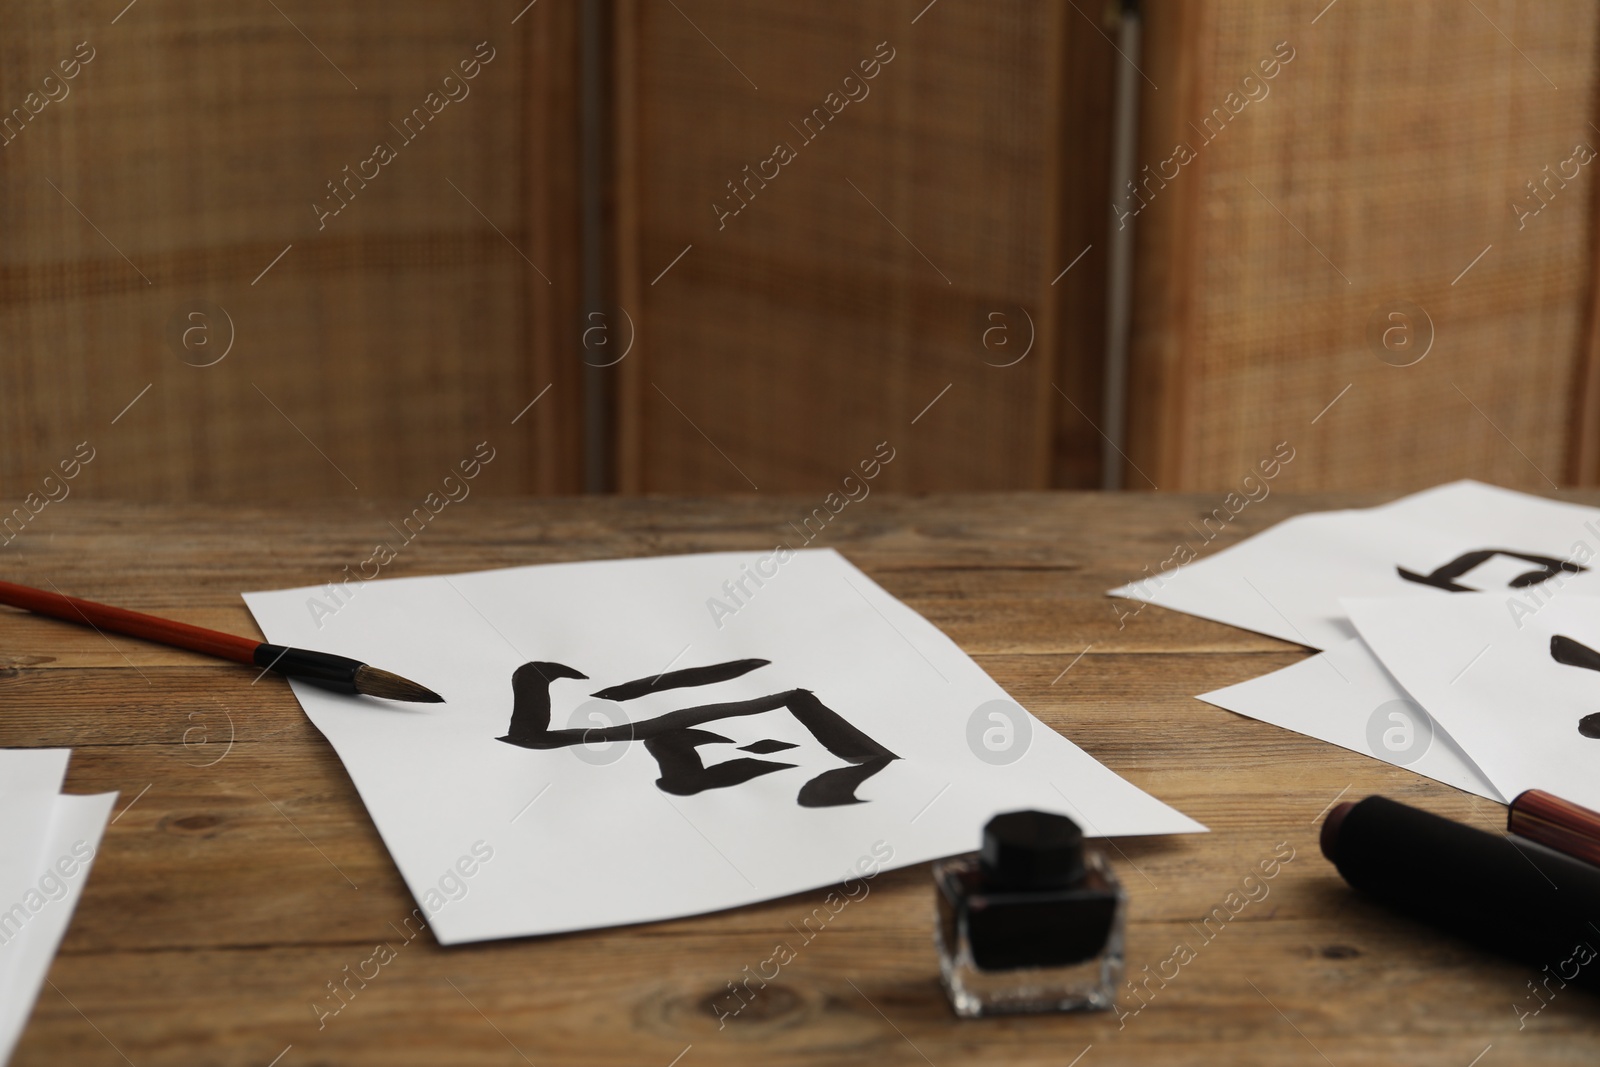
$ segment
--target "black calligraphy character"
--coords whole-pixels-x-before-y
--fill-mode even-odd
[[[1400,577],[1406,580],[1435,587],[1452,592],[1466,592],[1479,591],[1454,581],[1498,554],[1539,565],[1537,569],[1517,576],[1508,584],[1512,588],[1523,588],[1545,582],[1564,572],[1574,574],[1585,572],[1588,568],[1576,563],[1544,556],[1527,554],[1501,549],[1483,549],[1465,553],[1427,575],[1420,575],[1402,567],[1396,567]]]
[[[1563,636],[1552,636],[1550,648],[1551,656],[1559,663],[1591,670],[1600,671],[1600,653],[1576,640]],[[1578,726],[1580,734],[1589,738],[1600,738],[1600,713],[1591,713],[1580,720]]]
[[[787,710],[828,752],[849,764],[820,773],[801,786],[796,800],[803,807],[826,807],[863,802],[854,795],[856,788],[899,757],[854,727],[806,689],[793,689],[748,700],[695,705],[648,720],[600,728],[551,730],[551,684],[558,679],[587,680],[587,676],[561,663],[531,662],[517,668],[512,680],[514,702],[508,734],[497,740],[520,747],[541,750],[639,738],[659,766],[658,788],[679,797],[736,785],[797,764],[742,757],[706,767],[697,749],[709,744],[732,744],[731,739],[700,727],[716,720]],[[669,672],[604,688],[590,694],[598,699],[622,702],[660,692],[711,684],[736,678],[771,663],[762,659],[747,659]],[[742,746],[741,751],[764,755],[797,747],[785,742],[769,739]]]

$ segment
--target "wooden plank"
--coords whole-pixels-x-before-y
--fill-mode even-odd
[[[260,509],[102,505],[74,500],[46,509],[29,532],[12,543],[9,579],[43,588],[54,582],[69,593],[241,634],[260,636],[237,592],[345,581],[379,542],[397,547],[397,559],[381,573],[388,577],[626,555],[765,549],[781,542],[800,546],[794,526],[816,502],[800,496],[719,502],[715,522],[698,502],[624,500],[504,502],[474,496],[446,508],[407,543],[397,532],[412,504],[404,499],[355,505],[308,503],[292,515]],[[1371,494],[1313,498],[1276,493],[1247,508],[1208,544],[1195,524],[1221,501],[1212,495],[1107,498],[1096,494],[998,494],[981,498],[934,497],[934,506],[876,492],[831,520],[811,546],[837,548],[893,593],[920,610],[972,653],[1024,652],[1071,657],[1093,644],[1090,654],[1138,651],[1279,651],[1293,646],[1193,617],[1103,596],[1107,588],[1157,572],[1181,543],[1203,556],[1307,509],[1374,505],[1380,498]],[[67,624],[0,608],[0,640],[13,665],[115,666],[196,663],[194,656],[128,639],[107,639]],[[272,549],[261,554],[221,553],[214,559],[194,558],[196,543],[227,543],[247,527]],[[120,534],[141,537],[148,546],[134,565],[100,553],[97,545]],[[176,576],[184,598],[172,605],[154,577]],[[184,524],[185,536],[164,540],[174,521]],[[315,540],[303,536],[309,523],[320,531]],[[997,537],[1007,550],[996,557]]]
[[[576,4],[517,5],[515,26],[523,31],[525,89],[521,208],[527,220],[528,255],[540,268],[524,273],[526,300],[520,351],[501,354],[509,369],[522,364],[531,370],[526,392],[505,398],[513,408],[513,456],[532,468],[524,478],[525,492],[572,494],[583,491],[585,415],[581,366],[573,355],[581,350],[589,320],[583,316],[581,223],[579,210],[580,92],[578,8]],[[502,483],[497,492],[514,491]]]
[[[1200,177],[1212,164],[1209,155],[1199,155],[1187,163],[1187,181],[1172,179],[1170,188],[1162,188],[1163,161],[1171,157],[1175,145],[1189,141],[1187,125],[1210,84],[1213,50],[1200,44],[1209,41],[1214,23],[1212,0],[1183,4],[1163,4],[1158,0],[1143,7],[1141,67],[1155,71],[1160,79],[1149,84],[1154,91],[1141,95],[1136,184],[1143,190],[1113,197],[1110,211],[1119,224],[1134,228],[1133,291],[1140,296],[1131,302],[1128,361],[1130,390],[1127,414],[1127,468],[1123,473],[1123,485],[1140,489],[1178,488],[1182,450],[1194,439],[1192,400],[1193,361],[1189,359],[1195,290],[1189,280],[1200,267],[1199,220],[1202,189]],[[1161,202],[1150,203],[1148,166],[1154,168]]]
[[[1585,486],[1600,484],[1600,264],[1590,264],[1590,282],[1585,310],[1586,322],[1583,347],[1576,361],[1572,394],[1573,422],[1565,480],[1566,484]],[[1590,203],[1591,248],[1600,249],[1600,204]],[[1590,196],[1593,201],[1600,201],[1600,183],[1591,183]]]
[[[719,1030],[717,1009],[731,998],[726,986],[771,955],[774,941],[796,938],[780,915],[766,931],[676,939],[614,935],[470,947],[441,951],[423,935],[409,944],[389,932],[394,958],[364,988],[352,979],[346,1006],[319,1029],[315,1004],[339,1004],[328,988],[373,958],[373,945],[262,947],[177,953],[63,954],[54,980],[73,1003],[48,988],[15,1063],[119,1063],[107,1040],[140,1065],[193,1063],[196,1032],[221,1030],[227,1040],[206,1052],[206,1063],[261,1066],[290,1045],[301,1062],[416,1064],[503,1064],[520,1062],[669,1063],[676,1056],[708,1063],[835,1064],[844,1056],[890,1063],[1007,1063],[1062,1065],[1091,1045],[1096,1063],[1397,1065],[1469,1062],[1490,1044],[1511,1063],[1568,1064],[1592,1063],[1592,1000],[1565,990],[1520,1033],[1509,1005],[1525,981],[1519,969],[1431,938],[1364,905],[1346,907],[1336,924],[1266,915],[1232,922],[1134,1016],[1046,1016],[977,1023],[954,1020],[932,977],[936,963],[924,924],[906,920],[927,908],[928,887],[920,877],[913,892],[872,892],[801,948],[792,964]],[[1198,941],[1187,922],[1135,926],[1128,949],[1135,971],[1167,959],[1177,941]],[[1274,892],[1337,908],[1343,894],[1289,865]],[[146,977],[129,989],[130,972]]]
[[[613,206],[615,212],[607,235],[613,270],[611,282],[620,309],[631,309],[629,316],[643,312],[644,292],[650,280],[642,276],[640,216],[642,201],[640,153],[643,139],[640,125],[639,40],[640,12],[634,0],[615,0],[611,7],[612,64],[609,72]],[[637,492],[644,483],[645,444],[641,414],[649,386],[637,365],[645,358],[639,351],[636,319],[631,334],[633,365],[619,365],[610,381],[613,419],[613,478],[622,492]]]
[[[294,517],[261,509],[112,507],[72,499],[49,508],[11,546],[10,579],[145,611],[171,610],[179,620],[253,636],[258,633],[238,597],[239,590],[311,585],[347,580],[382,542],[398,554],[382,574],[387,577],[610,556],[801,546],[800,524],[820,502],[800,496],[721,503],[716,523],[694,502],[566,501],[507,503],[472,495],[431,518],[417,533],[410,501],[307,502]],[[1220,502],[1211,496],[1116,500],[1091,494],[985,496],[979,505],[962,498],[937,498],[936,522],[921,521],[923,505],[876,491],[834,516],[809,545],[836,548],[974,652],[1023,651],[1074,655],[1092,643],[1097,650],[1282,650],[1283,643],[1171,612],[1104,597],[1106,589],[1159,571],[1180,543],[1204,555],[1311,506],[1371,504],[1377,496],[1327,498],[1319,505],[1277,494],[1249,507],[1208,543],[1197,522]],[[194,658],[127,639],[112,639],[8,610],[0,610],[0,632],[12,657],[52,656],[74,664],[188,663]],[[194,559],[194,544],[237,536],[243,522],[272,547],[270,553]],[[150,546],[135,566],[95,556],[97,540],[120,531],[144,537]],[[181,575],[183,602],[168,610],[150,578],[157,573]],[[175,517],[189,532],[169,544],[161,539]],[[1008,545],[1004,558],[995,556],[995,536]],[[491,464],[474,486],[497,476]],[[308,524],[316,525],[318,538],[303,537]]]
[[[1099,488],[1101,453],[1107,447],[1099,429],[1105,424],[1102,400],[1107,315],[1108,218],[1102,209],[1111,168],[1111,107],[1116,64],[1122,62],[1112,41],[1117,31],[1110,4],[1097,11],[1083,6],[1065,20],[1058,76],[1061,83],[1059,110],[1052,145],[1059,193],[1053,200],[1060,237],[1056,244],[1057,266],[1050,283],[1055,312],[1048,322],[1054,336],[1042,340],[1045,352],[1055,352],[1055,365],[1049,398],[1055,430],[1052,485],[1057,488]]]
[[[175,1064],[368,1063],[646,1062],[815,1064],[868,1055],[890,1062],[1057,1064],[1093,1045],[1083,1063],[1421,1064],[1490,1054],[1533,1065],[1588,1062],[1600,1030],[1591,996],[1566,989],[1520,1030],[1515,1010],[1532,972],[1405,922],[1352,895],[1316,850],[1316,822],[1335,798],[1382,793],[1491,829],[1504,809],[1402,770],[1196,701],[1193,694],[1296,662],[1304,653],[1194,620],[1192,632],[1157,627],[1147,612],[1116,639],[1115,618],[1075,614],[1074,604],[1096,604],[1111,575],[1181,528],[1206,497],[1005,494],[873,497],[828,533],[884,583],[958,638],[1018,701],[1122,775],[1212,827],[1206,836],[1118,839],[1107,846],[1134,899],[1128,944],[1129,974],[1142,981],[1184,942],[1198,949],[1176,977],[1122,994],[1128,1014],[956,1022],[937,987],[927,865],[884,873],[735,1016],[729,990],[818,906],[823,890],[676,922],[441,950],[426,932],[404,941],[413,903],[343,768],[280,681],[175,655],[129,663],[84,644],[53,661],[0,668],[0,745],[74,747],[68,790],[122,792],[95,869],[14,1062]],[[196,621],[245,620],[236,589],[305,580],[355,545],[385,508],[113,505],[74,500],[18,556],[36,573],[105,588],[118,601]],[[396,573],[427,573],[546,560],[765,545],[793,500],[480,500],[441,517],[396,563]],[[1285,844],[1295,852],[1265,898],[1205,937],[1196,928],[1251,870]],[[0,648],[26,630],[41,653],[90,632],[10,613],[0,616]],[[1239,519],[1241,533],[1310,507],[1377,502],[1371,497],[1273,497]],[[362,986],[352,978],[345,1007],[330,992],[387,940],[396,956]],[[1065,671],[1084,641],[1097,646]]]

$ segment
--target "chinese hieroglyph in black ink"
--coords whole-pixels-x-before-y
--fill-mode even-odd
[[[1456,581],[1497,555],[1520,560],[1536,565],[1536,569],[1517,575],[1508,584],[1510,588],[1527,588],[1555,580],[1554,585],[1559,586],[1565,575],[1582,573],[1590,569],[1581,564],[1542,555],[1522,553],[1504,549],[1481,549],[1464,553],[1426,575],[1417,574],[1403,567],[1396,567],[1401,579],[1453,592],[1476,592],[1481,591]],[[1558,663],[1600,671],[1600,653],[1573,639],[1557,635],[1551,639],[1550,654]],[[1585,737],[1600,738],[1600,712],[1582,717],[1578,725],[1579,732]]]
[[[661,771],[656,783],[663,792],[683,796],[737,785],[797,764],[742,756],[706,767],[699,753],[700,746],[733,743],[730,739],[703,727],[707,723],[784,709],[829,752],[849,764],[819,773],[801,787],[796,798],[801,807],[828,807],[862,802],[855,795],[856,788],[899,757],[827,708],[809,689],[791,689],[752,699],[690,706],[645,721],[588,729],[551,729],[551,684],[559,679],[588,680],[588,676],[562,663],[526,662],[512,675],[513,707],[508,733],[497,740],[519,747],[542,750],[613,741],[641,740]],[[706,685],[738,678],[771,662],[763,659],[746,659],[674,671],[602,688],[590,696],[619,703],[656,693]],[[740,751],[766,755],[796,747],[786,742],[769,739],[740,747]]]
[[[1600,653],[1578,641],[1568,637],[1557,635],[1551,638],[1550,652],[1553,659],[1559,663],[1591,670],[1600,671]],[[1583,736],[1591,738],[1600,738],[1600,713],[1592,713],[1579,720],[1578,729]]]
[[[1480,591],[1455,581],[1498,554],[1538,565],[1536,569],[1517,576],[1508,584],[1512,588],[1524,588],[1545,582],[1563,573],[1575,574],[1587,571],[1587,567],[1576,563],[1540,555],[1525,554],[1504,549],[1482,549],[1464,553],[1426,575],[1417,574],[1403,567],[1396,567],[1401,579],[1431,586],[1451,592],[1471,592]]]

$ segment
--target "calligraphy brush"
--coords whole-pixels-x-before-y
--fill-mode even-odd
[[[397,675],[342,656],[266,643],[52,592],[0,581],[0,603],[65,620],[270,670],[290,678],[298,678],[337,692],[413,702],[443,702],[443,698],[425,687]]]

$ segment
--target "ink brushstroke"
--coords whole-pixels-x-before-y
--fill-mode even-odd
[[[659,766],[658,788],[672,795],[689,796],[711,789],[732,787],[770,773],[796,767],[793,763],[743,757],[706,767],[697,749],[707,744],[733,744],[731,739],[700,727],[718,720],[786,710],[832,754],[850,764],[820,773],[801,786],[796,798],[800,807],[820,808],[862,803],[854,792],[863,783],[900,757],[863,733],[821,702],[810,690],[796,688],[751,699],[695,705],[640,722],[597,728],[551,730],[551,685],[559,679],[588,680],[588,676],[565,664],[537,661],[524,664],[512,674],[513,709],[507,734],[496,740],[522,748],[545,750],[616,741],[640,740]],[[599,689],[590,696],[621,702],[657,692],[710,684],[740,677],[771,662],[759,659],[744,659],[672,672]],[[763,755],[797,746],[769,739],[742,746],[741,750]]]
[[[1561,635],[1556,635],[1551,638],[1550,653],[1555,662],[1585,669],[1600,671],[1600,653],[1578,641]],[[1581,718],[1578,724],[1578,732],[1586,738],[1600,739],[1600,713],[1592,713]]]

